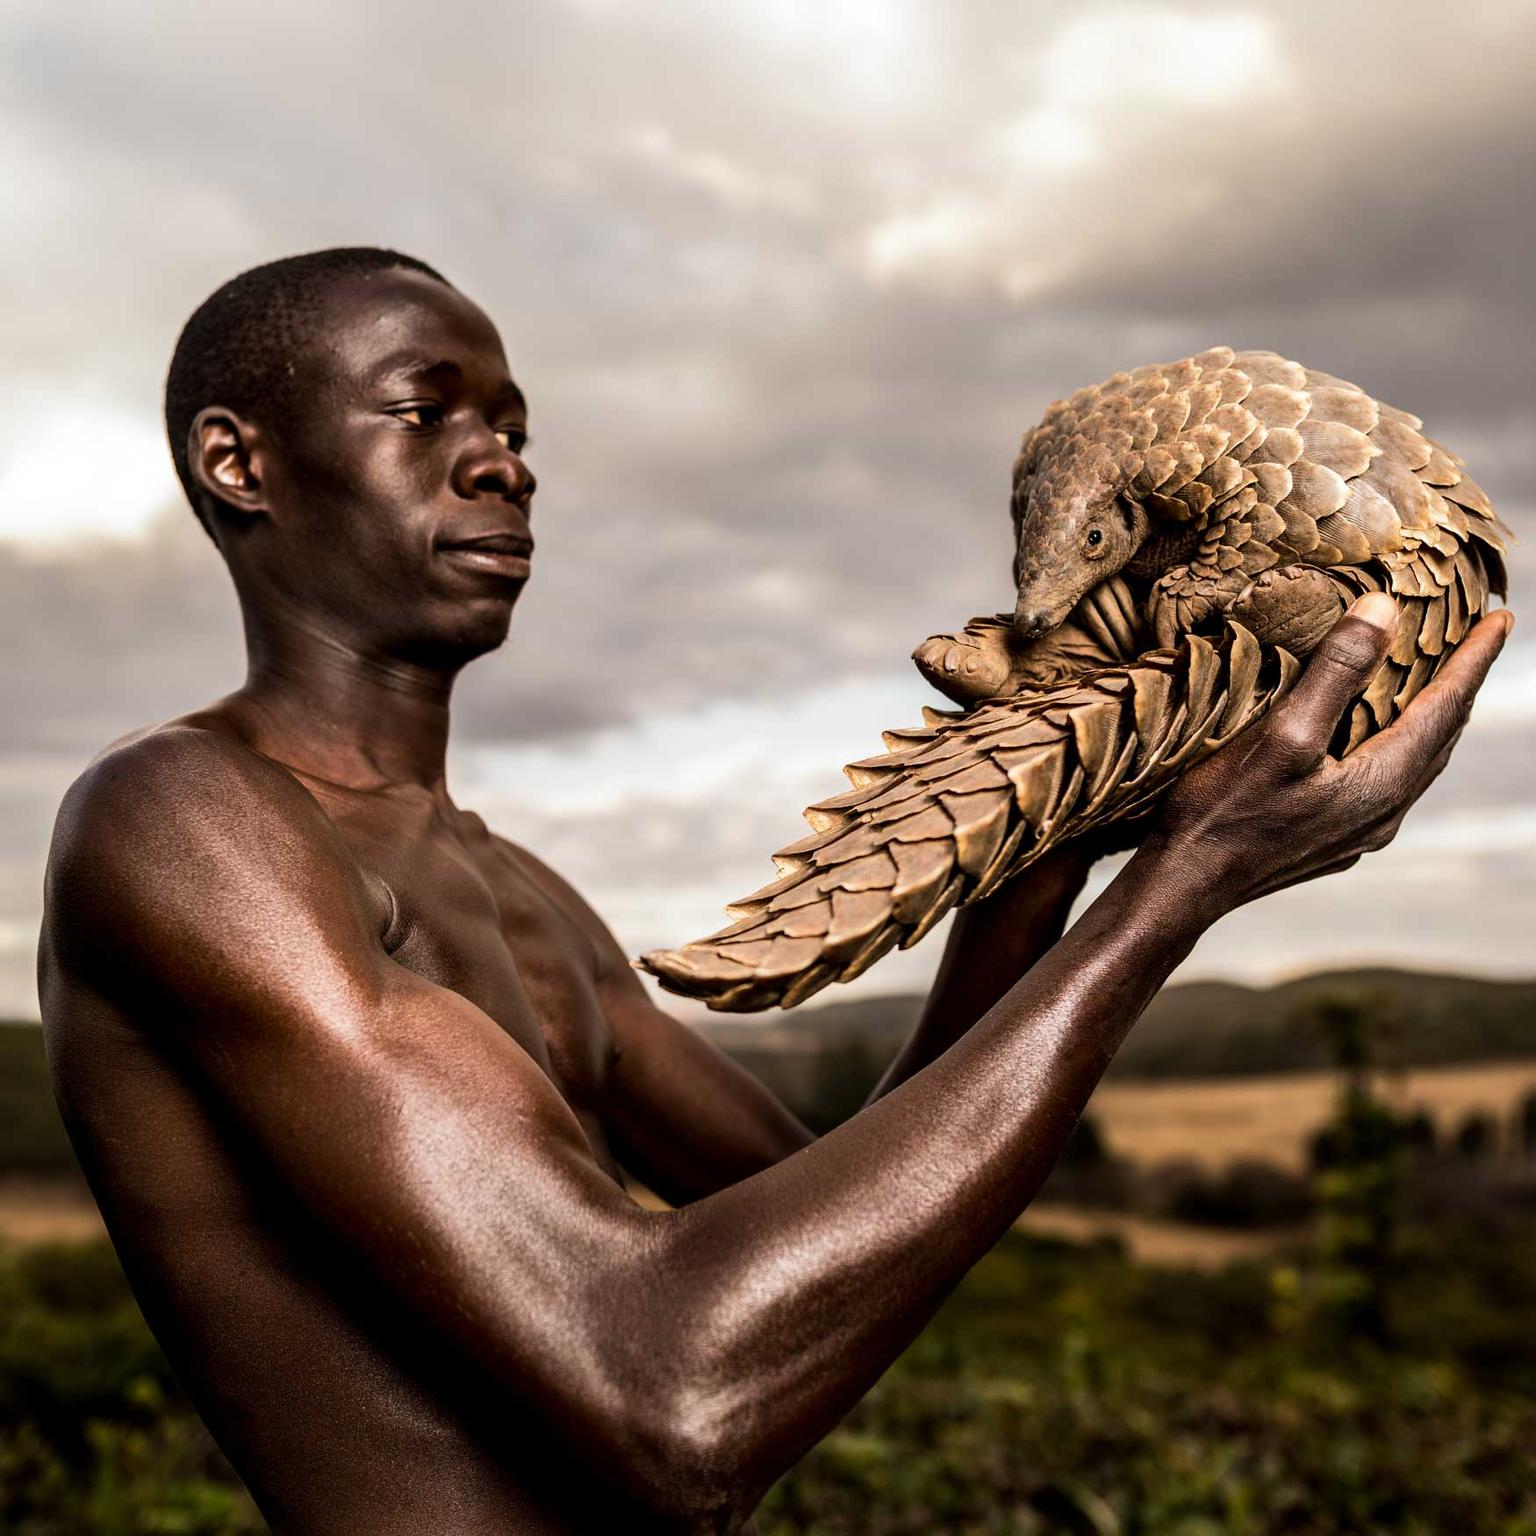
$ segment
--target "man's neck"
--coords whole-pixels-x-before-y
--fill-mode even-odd
[[[230,702],[239,712],[257,750],[306,776],[360,792],[415,787],[445,798],[445,762],[451,689],[458,667],[434,668],[371,653],[296,616],[266,617],[258,624],[247,620],[248,680]]]

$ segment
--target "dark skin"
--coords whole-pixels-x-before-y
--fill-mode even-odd
[[[1298,687],[1269,721],[1184,778],[1125,870],[1062,938],[1089,854],[1068,849],[957,921],[923,1020],[862,1113],[818,1141],[751,1078],[655,1007],[602,922],[558,875],[451,802],[442,780],[451,684],[460,666],[501,643],[529,569],[526,417],[492,325],[468,299],[403,270],[335,286],[324,355],[303,360],[313,410],[283,432],[214,407],[194,423],[191,458],[242,601],[251,658],[246,686],[205,710],[118,743],[91,766],[66,797],[52,849],[40,965],[45,1022],[61,1100],[81,1158],[147,1316],[278,1536],[741,1530],[764,1490],[848,1411],[1033,1197],[1124,1034],[1174,966],[1223,911],[1380,847],[1444,762],[1510,620],[1485,619],[1397,724],[1342,764],[1324,755],[1332,727],[1387,645],[1390,601],[1366,598],[1324,643]],[[624,1192],[622,1167],[677,1208],[644,1210]]]

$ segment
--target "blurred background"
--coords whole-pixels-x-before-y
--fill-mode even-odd
[[[523,3],[10,4],[0,14],[0,326],[0,1019],[0,1328],[0,1529],[24,1533],[259,1530],[148,1341],[77,1184],[46,1093],[33,974],[43,860],[58,798],[89,757],[116,736],[229,691],[243,676],[236,608],[217,554],[179,497],[158,419],[163,374],[182,320],[225,277],[267,258],[334,244],[389,244],[433,263],[491,312],[531,405],[539,555],[507,648],[465,674],[450,772],[456,796],[570,876],[634,952],[704,934],[803,829],[797,812],[933,698],[905,658],[919,639],[1009,603],[1008,467],[1019,436],[1052,399],[1119,369],[1220,344],[1276,349],[1414,412],[1467,462],[1516,532],[1514,607],[1536,562],[1532,237],[1536,230],[1536,6],[1517,0],[1438,5],[1030,3],[942,0],[527,0]],[[1265,900],[1214,929],[1142,1024],[1045,1199],[845,1428],[772,1496],[766,1531],[1535,1531],[1536,1179],[1536,638],[1515,632],[1456,758],[1391,847],[1346,874]],[[821,1127],[850,1112],[915,1008],[943,945],[940,934],[792,1015],[709,1027]]]

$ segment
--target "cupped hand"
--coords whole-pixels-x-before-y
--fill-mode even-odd
[[[1474,697],[1514,623],[1507,610],[1488,615],[1475,626],[1397,721],[1341,761],[1327,752],[1336,727],[1383,661],[1395,628],[1397,608],[1390,596],[1378,592],[1357,600],[1317,648],[1292,690],[1261,722],[1182,777],[1166,797],[1149,837],[1170,857],[1186,861],[1217,905],[1227,910],[1282,888],[1351,866],[1364,854],[1390,843],[1407,811],[1442,771],[1469,715]]]

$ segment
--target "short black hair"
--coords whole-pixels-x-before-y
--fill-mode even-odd
[[[357,274],[402,269],[420,272],[452,288],[439,271],[414,257],[377,247],[340,247],[287,257],[254,267],[225,282],[195,310],[180,333],[167,374],[164,402],[165,424],[175,468],[189,502],[211,537],[213,530],[190,471],[187,448],[190,427],[198,412],[211,404],[279,421],[292,403],[292,358],[313,340],[328,289],[339,280]]]

